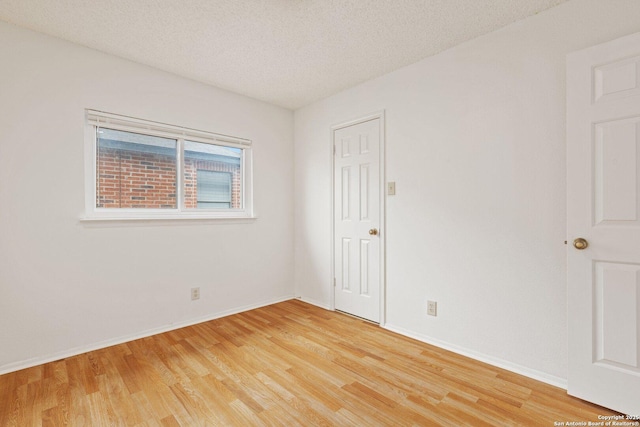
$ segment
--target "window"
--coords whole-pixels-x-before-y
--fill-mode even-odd
[[[116,209],[129,208],[141,208],[176,209],[177,160],[177,140],[105,128],[96,128],[97,149],[96,208]]]
[[[86,219],[215,218],[251,218],[251,142],[247,140],[105,113],[87,110],[87,188]]]
[[[232,174],[225,172],[219,172],[204,170],[197,170],[197,208],[230,208],[232,205]]]

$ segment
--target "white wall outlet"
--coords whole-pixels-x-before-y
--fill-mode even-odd
[[[194,288],[191,288],[191,300],[196,300],[200,299],[200,288],[198,287]]]
[[[437,302],[435,301],[427,301],[427,314],[433,316],[437,316]]]
[[[396,183],[394,182],[388,182],[387,185],[387,194],[390,195],[395,195],[396,193]]]

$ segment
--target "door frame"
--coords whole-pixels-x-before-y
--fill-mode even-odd
[[[329,142],[329,153],[331,161],[330,178],[331,185],[330,216],[331,220],[330,259],[330,269],[331,273],[330,284],[330,310],[335,311],[335,235],[335,154],[334,150],[335,144],[335,132],[340,129],[377,119],[379,119],[379,174],[380,178],[379,189],[379,198],[380,202],[379,211],[380,218],[379,231],[380,251],[379,258],[380,280],[380,287],[379,291],[380,297],[380,320],[379,325],[384,326],[386,322],[386,214],[386,184],[385,165],[386,161],[385,150],[385,110],[380,110],[375,112],[331,126]]]

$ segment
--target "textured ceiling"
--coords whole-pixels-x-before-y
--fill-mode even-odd
[[[12,23],[183,76],[288,108],[295,109],[362,82],[415,62],[453,46],[559,4],[566,0],[161,0],[0,0],[0,19]]]

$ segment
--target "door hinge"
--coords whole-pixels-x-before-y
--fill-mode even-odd
[[[334,287],[336,287],[336,278],[334,278],[333,281]]]
[[[335,157],[336,151],[336,147],[334,143],[333,148],[333,153]]]

